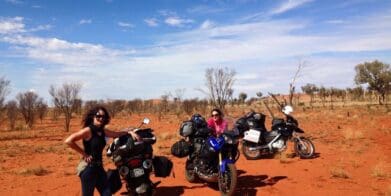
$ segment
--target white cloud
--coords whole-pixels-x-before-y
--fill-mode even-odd
[[[29,28],[29,32],[32,32],[45,30],[49,30],[53,27],[50,25],[40,25],[34,28],[30,29]]]
[[[281,14],[283,13],[291,10],[301,6],[314,0],[287,0],[276,8],[271,11],[270,13],[273,15],[277,14]]]
[[[158,26],[158,20],[155,18],[146,18],[148,19],[144,19],[144,21],[147,25],[151,27],[155,27]]]
[[[121,21],[116,24],[119,26],[125,28],[132,28],[135,26],[133,24],[125,22],[121,22]]]
[[[190,19],[185,19],[175,16],[170,16],[165,19],[165,23],[171,26],[180,27],[184,25],[185,24],[193,23],[194,21]]]
[[[81,19],[79,22],[80,25],[85,24],[91,24],[92,22],[92,20],[90,19]]]
[[[214,22],[213,22],[210,20],[206,20],[201,24],[200,29],[208,29],[215,26]]]
[[[12,18],[0,18],[0,34],[9,34],[25,32],[25,25],[23,22],[23,17],[16,17]]]
[[[326,23],[333,24],[343,24],[347,22],[343,20],[339,20],[337,19],[335,20],[329,20],[325,21]]]
[[[45,38],[23,34],[24,30],[23,20],[19,19],[14,22],[23,25],[18,28],[9,28],[2,32],[19,32],[17,33],[5,33],[0,38],[0,42],[7,43],[16,48],[19,53],[25,55],[30,61],[34,61],[38,64],[45,64],[54,66],[45,70],[45,78],[41,72],[37,71],[35,79],[37,86],[41,85],[47,93],[47,81],[86,81],[87,89],[83,90],[85,98],[133,98],[139,96],[150,97],[159,97],[163,92],[181,88],[193,89],[200,87],[203,83],[204,72],[206,68],[218,66],[227,66],[240,72],[235,88],[250,94],[261,91],[287,92],[290,77],[294,74],[297,63],[296,58],[302,56],[309,56],[312,65],[298,82],[299,87],[302,81],[330,86],[336,84],[342,85],[351,84],[354,64],[363,60],[372,60],[370,56],[363,57],[359,55],[351,59],[332,57],[327,57],[322,53],[330,53],[391,50],[391,40],[384,39],[391,36],[390,12],[383,15],[365,16],[365,18],[347,19],[347,25],[339,25],[334,29],[314,35],[296,33],[311,26],[309,21],[291,20],[272,20],[226,25],[215,25],[208,28],[199,28],[161,36],[160,41],[151,46],[146,46],[137,50],[124,50],[120,48],[109,48],[98,44],[76,43],[56,38]],[[123,92],[132,92],[131,95],[124,95]],[[100,89],[111,89],[104,93]],[[140,84],[141,80],[143,85],[128,85],[131,84]],[[391,61],[390,57],[384,61]]]

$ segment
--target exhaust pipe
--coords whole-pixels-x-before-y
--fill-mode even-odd
[[[269,149],[269,146],[267,145],[261,145],[263,146],[250,147],[249,150],[251,151],[255,151],[263,149]]]

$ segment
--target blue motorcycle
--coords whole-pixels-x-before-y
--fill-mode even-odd
[[[237,172],[235,164],[239,157],[239,152],[237,148],[239,143],[238,136],[229,131],[218,137],[213,136],[208,128],[204,126],[199,127],[194,123],[190,121],[187,121],[182,124],[179,134],[185,138],[172,146],[172,154],[178,157],[187,157],[185,172],[185,177],[187,181],[192,182],[202,181],[210,183],[218,183],[220,193],[224,196],[229,196],[234,194],[237,182]]]

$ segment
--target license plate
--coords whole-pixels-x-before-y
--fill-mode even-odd
[[[144,169],[140,168],[135,168],[137,169],[133,169],[134,178],[135,177],[139,177],[143,175],[144,175]]]

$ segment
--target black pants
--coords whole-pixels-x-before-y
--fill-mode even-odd
[[[109,187],[107,183],[107,176],[105,171],[102,166],[90,165],[88,165],[85,170],[83,170],[80,174],[82,189],[82,195],[85,196],[93,196],[94,190],[95,186],[96,187],[101,196],[110,196],[111,192]]]

